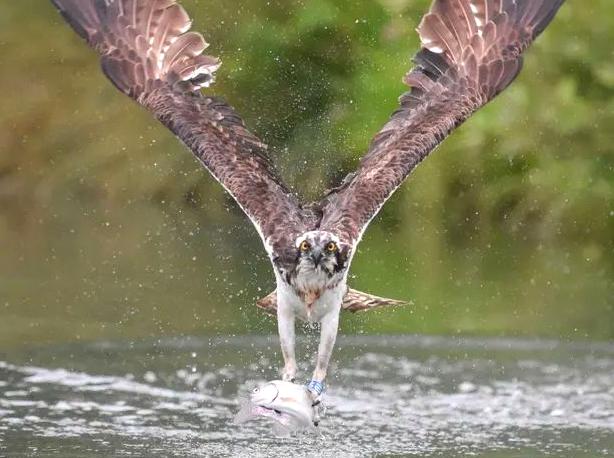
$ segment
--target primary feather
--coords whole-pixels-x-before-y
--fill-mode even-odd
[[[269,252],[286,253],[296,237],[306,229],[305,213],[301,211],[297,199],[280,180],[267,154],[266,145],[247,129],[239,115],[221,99],[204,96],[198,90],[210,85],[220,64],[217,58],[203,54],[208,45],[200,34],[189,31],[192,22],[185,10],[174,0],[52,0],[69,23],[101,56],[102,70],[117,88],[140,103],[184,142],[201,162],[235,199],[257,228]],[[284,231],[277,230],[283,225]]]
[[[339,235],[346,243],[357,243],[368,224],[390,196],[418,164],[458,126],[507,87],[517,77],[522,65],[522,53],[545,28],[562,4],[564,0],[435,0],[417,29],[423,46],[414,58],[415,67],[403,79],[412,89],[400,98],[400,107],[373,140],[357,171],[349,175],[341,186],[329,194],[324,200],[322,228]]]

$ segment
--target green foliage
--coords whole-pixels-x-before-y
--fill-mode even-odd
[[[346,320],[347,330],[421,332],[516,333],[614,338],[614,8],[609,0],[594,0],[589,4],[568,1],[546,32],[527,54],[524,71],[512,87],[462,127],[416,171],[408,182],[384,209],[369,231],[354,266],[354,286],[388,296],[414,299],[414,308]],[[118,283],[129,303],[132,296],[142,298],[138,309],[144,318],[150,310],[173,310],[154,291],[144,296],[134,284],[155,280],[138,272],[150,267],[153,253],[164,271],[164,258],[177,249],[176,243],[188,248],[184,254],[202,250],[209,266],[192,267],[170,291],[189,289],[192,294],[179,295],[188,316],[205,316],[197,325],[220,329],[220,320],[208,319],[221,312],[225,328],[244,331],[246,317],[259,322],[247,330],[271,329],[252,308],[253,298],[272,286],[257,238],[219,187],[168,132],[120,94],[101,75],[93,55],[45,1],[25,0],[0,4],[0,74],[4,108],[0,112],[0,240],[9,241],[0,265],[8,317],[23,319],[19,304],[30,303],[31,316],[49,313],[36,308],[59,284],[28,293],[28,275],[37,283],[53,275],[52,265],[38,262],[53,253],[76,270],[62,278],[74,294],[57,295],[54,313],[62,314],[70,304],[89,310],[107,306],[119,297],[117,287],[100,287],[90,298],[74,283],[84,266],[68,253],[71,239],[81,247],[81,256]],[[428,0],[182,1],[222,62],[214,92],[226,97],[269,145],[283,176],[300,194],[312,199],[350,172],[378,129],[396,107],[398,96],[406,89],[400,81],[418,47],[414,30]],[[219,305],[212,292],[203,306],[197,300],[205,290],[227,295],[237,284],[247,284],[244,298],[238,300],[245,312]],[[165,225],[155,233],[168,231],[170,239],[134,246],[139,237],[151,237],[151,225]],[[134,281],[123,286],[109,264],[130,265]],[[168,332],[195,331],[188,317],[165,325]],[[210,231],[239,231],[210,248]],[[126,304],[118,303],[100,323],[115,323]],[[221,268],[217,256],[233,253],[238,268]],[[187,227],[198,227],[203,237],[174,238]],[[135,327],[133,335],[160,332],[160,325]],[[234,284],[214,287],[208,281],[225,274]],[[71,229],[81,234],[60,244],[55,237]],[[91,230],[112,219],[116,231]],[[111,282],[105,277],[88,276],[88,282]],[[88,337],[107,335],[105,331],[85,333]],[[91,246],[111,246],[106,252]],[[233,242],[250,248],[237,250]]]

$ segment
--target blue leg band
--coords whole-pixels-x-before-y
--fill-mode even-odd
[[[316,394],[321,395],[325,390],[325,386],[323,382],[317,381],[315,380],[311,380],[307,385],[308,389],[313,392],[318,393]]]

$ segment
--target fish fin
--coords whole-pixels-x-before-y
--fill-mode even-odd
[[[257,307],[263,310],[267,313],[276,317],[277,313],[277,299],[276,290],[263,298],[262,298],[256,302]]]
[[[275,422],[272,427],[272,431],[275,436],[279,438],[286,438],[291,436],[292,434],[292,430],[287,426],[281,423],[277,422]]]
[[[342,309],[347,311],[354,312],[369,310],[381,307],[408,305],[406,301],[402,301],[380,297],[352,289],[349,289],[345,296],[342,305]]]
[[[237,425],[244,423],[250,420],[256,416],[254,412],[254,405],[248,400],[240,400],[240,409],[234,417],[233,422],[236,426]]]

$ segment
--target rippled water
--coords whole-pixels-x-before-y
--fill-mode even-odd
[[[275,338],[245,337],[238,338],[180,339],[132,344],[117,342],[35,349],[23,354],[0,355],[0,456],[13,456],[355,456],[398,455],[443,456],[474,455],[516,457],[549,454],[555,456],[608,456],[614,453],[614,344],[565,344],[548,341],[446,339],[421,337],[360,337],[340,339],[326,400],[328,407],[318,434],[284,439],[273,438],[268,423],[251,423],[241,427],[230,424],[240,396],[255,384],[274,377],[279,357]]]

